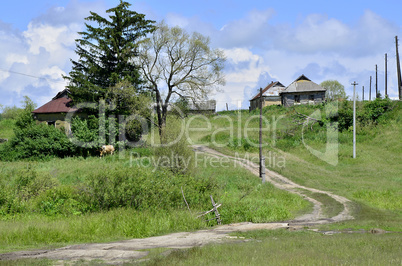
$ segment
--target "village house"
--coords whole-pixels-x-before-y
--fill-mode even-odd
[[[192,113],[215,113],[216,111],[216,100],[207,100],[205,101],[188,101],[188,105],[187,107],[189,112]]]
[[[52,100],[40,107],[36,109],[32,112],[34,119],[40,123],[45,123],[49,125],[55,126],[57,128],[64,128],[67,134],[71,129],[70,124],[66,121],[66,117],[68,113],[73,112],[77,112],[77,109],[72,106],[72,100],[68,96],[68,90],[66,89],[57,94]],[[84,114],[80,114],[81,117]]]
[[[262,90],[262,105],[263,107],[271,105],[280,105],[281,103],[281,99],[280,92],[282,92],[285,88],[285,86],[283,85],[278,81],[274,82],[272,82]],[[250,101],[250,105],[249,110],[251,111],[256,109],[259,108],[260,94],[259,92],[258,94],[253,97]]]
[[[305,76],[301,75],[300,77],[279,93],[281,98],[281,104],[286,107],[289,107],[294,105],[307,104],[319,104],[325,102],[325,95],[326,89],[313,82]]]

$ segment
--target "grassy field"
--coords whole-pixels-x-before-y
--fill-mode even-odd
[[[400,102],[376,124],[372,123],[368,125],[358,124],[357,139],[357,158],[352,159],[352,130],[340,131],[337,136],[338,148],[338,161],[336,165],[331,165],[312,154],[303,143],[321,152],[325,152],[326,136],[326,128],[315,125],[311,131],[310,126],[305,127],[303,136],[301,132],[302,125],[295,125],[294,120],[296,111],[300,113],[311,114],[320,109],[314,106],[299,106],[294,110],[276,106],[264,108],[265,126],[266,130],[263,134],[264,152],[267,166],[299,184],[332,192],[346,197],[354,202],[353,206],[357,220],[328,226],[344,228],[348,227],[369,229],[375,227],[381,227],[388,230],[401,231],[402,207],[402,167],[400,163],[402,156],[401,150],[402,114],[402,106]],[[258,128],[259,121],[254,117],[257,113],[249,113],[245,111],[237,112],[223,112],[215,118],[206,120],[202,118],[192,120],[191,127],[195,127],[207,129],[190,136],[192,142],[210,145],[224,153],[241,157],[258,158],[258,147],[250,145],[258,139],[257,131],[246,132],[245,128]],[[326,110],[320,110],[323,115]],[[278,123],[273,123],[281,117]],[[215,145],[210,143],[215,141]]]
[[[220,209],[224,223],[249,221],[256,222],[285,221],[311,209],[311,205],[299,197],[276,189],[270,184],[262,185],[259,179],[244,169],[230,165],[218,165],[200,154],[194,172],[186,176],[165,173],[159,169],[138,167],[144,157],[152,157],[154,151],[147,148],[138,148],[123,156],[116,155],[102,159],[92,157],[0,162],[0,248],[0,252],[34,248],[56,247],[74,243],[115,241],[114,240],[157,235],[178,231],[189,231],[212,226],[213,222],[207,223],[194,217],[196,213],[210,209],[209,195],[223,205]],[[309,115],[319,112],[324,118],[326,111],[322,106],[299,106],[295,110],[279,107],[268,107],[264,109],[264,151],[267,167],[276,171],[302,185],[332,192],[352,200],[354,220],[321,226],[321,230],[369,230],[375,227],[401,233],[402,205],[402,178],[401,157],[402,108],[400,103],[375,123],[359,124],[357,136],[357,159],[352,159],[352,131],[348,128],[339,132],[337,136],[338,160],[336,164],[329,164],[312,154],[306,147],[325,153],[326,137],[326,127],[318,123],[306,126],[298,125],[299,113]],[[250,264],[324,264],[401,264],[401,259],[400,234],[394,233],[379,235],[363,234],[337,234],[329,236],[309,231],[291,232],[281,230],[269,232],[251,232],[240,236],[256,240],[245,243],[215,245],[174,252],[165,259],[155,255],[149,264]],[[215,116],[189,116],[184,122],[189,130],[185,132],[189,144],[202,143],[210,146],[226,154],[258,159],[258,149],[255,144],[258,139],[258,119],[257,112],[244,111],[222,112]],[[124,205],[117,193],[111,193],[118,188],[130,193],[139,184],[142,192],[143,207]],[[105,193],[114,199],[112,207],[96,209],[88,199],[79,197],[89,191],[99,196]],[[320,194],[310,194],[328,205],[323,211],[328,215],[336,215],[340,210],[339,204]],[[13,122],[2,120],[0,124],[0,137],[12,137]],[[116,185],[116,189],[91,190],[89,185],[102,186],[97,180]],[[35,191],[23,186],[34,180],[34,184],[44,184],[47,189]],[[193,214],[189,213],[182,197],[182,188]],[[137,185],[132,187],[121,180],[127,178]],[[59,198],[64,193],[72,193],[70,198]],[[6,198],[13,211],[4,207]],[[56,190],[58,197],[51,197]]]
[[[401,245],[395,244],[400,241],[400,235],[396,234],[388,234],[376,235],[364,233],[324,235],[308,231],[299,231],[291,232],[282,229],[270,231],[257,231],[245,233],[238,233],[237,236],[244,237],[252,240],[247,242],[239,242],[216,245],[210,245],[200,248],[198,247],[187,250],[178,250],[171,253],[167,256],[155,255],[150,258],[151,259],[143,264],[148,265],[268,265],[400,265],[402,261],[402,250]]]
[[[359,123],[357,129],[357,158],[352,159],[352,131],[349,129],[338,132],[338,161],[336,165],[329,164],[313,155],[302,142],[317,150],[324,152],[326,139],[325,129],[315,125],[310,130],[310,125],[304,129],[304,136],[295,120],[295,111],[309,115],[317,111],[317,107],[300,106],[291,111],[280,107],[270,107],[263,109],[267,124],[272,126],[264,134],[264,143],[268,144],[264,149],[265,156],[271,159],[270,168],[300,184],[310,187],[331,191],[352,200],[352,208],[355,219],[333,224],[318,226],[319,230],[333,230],[337,233],[329,235],[306,230],[296,231],[277,230],[273,231],[258,231],[236,234],[250,240],[246,242],[229,243],[222,245],[210,245],[200,248],[174,251],[168,256],[154,255],[145,265],[203,265],[207,264],[224,265],[401,265],[402,259],[401,237],[402,205],[402,168],[400,162],[402,158],[401,150],[402,114],[401,103],[397,103],[391,112],[387,113],[376,123],[363,124]],[[244,128],[258,128],[258,120],[251,118],[256,113],[241,112],[223,112],[219,118],[206,121],[202,119],[192,122],[200,128],[209,129],[193,135],[192,141],[210,145],[215,140],[214,147],[227,154],[253,157],[257,155],[258,149],[249,144],[259,137],[253,132],[245,137]],[[328,205],[323,211],[330,215],[336,215],[340,210],[339,204],[327,197],[312,192],[311,196]],[[387,234],[372,234],[367,232],[374,228],[389,230]],[[283,115],[281,122],[274,129],[272,121]],[[250,138],[250,142],[243,141],[246,137]],[[345,233],[352,230],[356,233]]]
[[[155,197],[156,201],[146,201],[148,207],[119,207],[106,210],[85,212],[76,204],[79,198],[56,197],[48,198],[39,193],[29,199],[16,196],[17,205],[14,212],[5,213],[5,208],[0,216],[0,252],[35,248],[56,247],[76,243],[113,241],[131,238],[139,238],[179,231],[190,231],[211,226],[215,224],[195,217],[197,213],[211,208],[209,197],[210,193],[218,203],[222,203],[221,212],[223,222],[228,223],[248,221],[265,222],[290,219],[309,208],[309,204],[299,197],[274,188],[269,184],[261,185],[259,179],[245,170],[237,167],[223,168],[216,168],[209,165],[200,163],[192,178],[175,178],[171,175],[165,175],[167,181],[159,186],[160,179],[152,179],[152,175],[162,179],[150,169],[141,169],[150,181],[144,184],[148,187],[160,191]],[[17,184],[19,176],[34,175],[40,177],[50,177],[57,186],[49,190],[56,194],[76,188],[81,188],[92,178],[102,172],[111,174],[118,169],[130,176],[130,171],[137,167],[134,159],[129,156],[122,160],[117,156],[102,159],[90,157],[86,158],[57,158],[41,161],[0,162],[0,174],[3,183],[9,184],[7,191]],[[176,204],[159,206],[162,197],[175,199]],[[188,211],[181,194],[182,188],[191,209],[192,215]],[[142,187],[140,194],[147,194],[151,198],[146,187]],[[132,150],[132,152],[146,154],[146,149]],[[199,195],[201,190],[205,190],[205,195]],[[143,182],[139,176],[137,182]]]

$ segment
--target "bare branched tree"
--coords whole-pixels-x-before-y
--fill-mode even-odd
[[[143,76],[147,82],[147,86],[154,96],[158,121],[157,124],[161,140],[163,142],[163,133],[166,122],[168,107],[169,103],[175,95],[181,97],[187,97],[193,100],[206,99],[209,93],[225,83],[222,71],[224,66],[225,58],[223,51],[216,49],[210,49],[210,39],[198,33],[190,34],[180,27],[170,27],[163,22],[161,22],[153,33],[151,37],[141,42],[140,47],[139,58]]]

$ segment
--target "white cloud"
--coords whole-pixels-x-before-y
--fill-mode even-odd
[[[313,14],[309,15],[300,23],[293,27],[289,25],[273,25],[271,28],[272,37],[274,41],[274,48],[291,52],[313,54],[317,53],[336,54],[353,57],[362,56],[368,56],[383,51],[388,48],[388,44],[387,40],[391,40],[401,30],[398,26],[391,23],[377,15],[374,12],[367,10],[355,25],[348,25],[334,18],[329,18],[325,15]]]
[[[9,53],[11,54],[6,55],[6,62],[10,64],[15,63],[19,63],[28,64],[28,59],[26,55],[24,55],[13,53]]]
[[[268,9],[266,10],[253,10],[249,12],[245,18],[236,21],[232,21],[222,27],[213,37],[217,40],[213,41],[218,45],[225,48],[234,47],[247,47],[258,46],[264,43],[267,37],[268,21],[272,17],[274,13],[274,9]]]
[[[66,84],[61,75],[67,74],[71,69],[71,65],[70,58],[76,58],[77,56],[74,51],[75,47],[75,41],[79,36],[77,32],[82,31],[84,24],[84,18],[89,15],[89,11],[105,10],[102,4],[90,3],[80,3],[77,1],[72,1],[65,7],[52,7],[47,12],[31,21],[26,30],[22,32],[5,23],[0,22],[0,50],[7,52],[0,54],[0,68],[10,72],[0,71],[0,103],[4,105],[15,105],[19,106],[23,96],[27,95],[39,105],[43,104],[50,100],[58,92],[64,89]]]
[[[30,23],[27,30],[23,34],[29,46],[29,52],[35,55],[39,55],[41,47],[50,53],[61,53],[66,50],[71,50],[71,47],[74,47],[75,40],[78,36],[77,32],[73,30],[79,28],[75,26],[70,27],[64,26],[53,26],[49,24],[34,24]]]
[[[314,53],[320,51],[334,51],[345,46],[349,46],[349,43],[352,36],[350,28],[341,22],[335,19],[328,19],[328,17],[323,15],[314,14],[308,16],[302,23],[293,28],[283,28],[283,26],[273,27],[274,33],[275,47],[301,53]]]

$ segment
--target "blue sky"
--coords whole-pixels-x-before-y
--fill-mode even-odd
[[[244,108],[248,108],[248,100],[261,87],[265,87],[270,81],[279,80],[286,86],[303,73],[316,83],[331,79],[339,80],[344,85],[348,96],[352,93],[351,81],[358,81],[358,93],[361,97],[361,86],[365,86],[367,98],[370,75],[375,80],[375,65],[378,64],[378,85],[382,94],[384,93],[384,55],[388,53],[388,90],[391,97],[397,97],[395,46],[394,36],[402,37],[402,17],[400,13],[402,2],[395,0],[371,1],[373,0],[325,1],[306,0],[302,1],[246,1],[220,0],[190,1],[174,0],[169,1],[151,0],[147,1],[129,1],[133,10],[145,14],[147,18],[159,21],[163,19],[170,25],[178,25],[191,32],[195,31],[210,36],[212,47],[224,50],[227,60],[225,71],[226,85],[222,87],[222,91],[209,96],[218,100],[218,109],[223,109],[227,102],[232,109],[240,105]],[[68,74],[71,69],[70,58],[77,59],[74,51],[77,32],[83,30],[84,20],[92,10],[102,15],[109,8],[116,6],[119,0],[39,0],[33,1],[16,0],[3,3],[0,12],[0,95],[0,103],[4,106],[19,106],[25,94],[40,106],[48,101],[67,84],[60,76]]]

